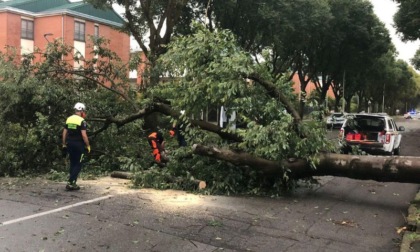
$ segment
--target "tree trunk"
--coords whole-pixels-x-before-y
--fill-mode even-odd
[[[341,97],[337,96],[336,97],[336,98],[334,106],[334,110],[335,112],[339,112],[341,110],[339,109],[340,105]]]
[[[241,166],[250,166],[260,170],[263,174],[271,176],[275,175],[282,176],[285,170],[290,178],[296,179],[314,176],[322,176],[329,175],[341,177],[345,177],[363,180],[372,180],[384,182],[420,183],[420,157],[402,156],[362,156],[338,154],[318,154],[319,162],[316,169],[311,168],[308,162],[304,160],[296,159],[285,160],[280,162],[267,160],[259,157],[255,157],[247,153],[238,153],[230,150],[220,149],[195,144],[192,149],[195,154],[212,157],[232,163]]]
[[[133,173],[129,172],[117,171],[113,171],[110,176],[114,178],[128,179],[132,179],[133,177]]]
[[[346,99],[344,111],[348,111],[346,112],[351,113],[351,97],[348,102]]]
[[[114,178],[128,179],[132,179],[133,177],[133,173],[129,172],[119,171],[113,171],[110,176]],[[190,180],[196,185],[198,190],[205,189],[207,185],[205,181],[196,179]],[[182,181],[182,179],[176,178],[171,178],[172,182],[179,183],[183,182]],[[147,172],[146,170],[145,172]]]

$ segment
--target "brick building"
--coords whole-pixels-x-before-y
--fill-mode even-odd
[[[295,94],[299,94],[300,92],[300,85],[299,76],[296,74],[294,74],[292,79],[293,85],[293,89]],[[309,97],[310,96],[312,92],[316,92],[316,88],[315,83],[314,83],[311,81],[310,80],[306,88],[307,97]],[[328,90],[327,95],[330,98],[335,99],[335,96],[333,92],[332,88],[331,86]]]
[[[29,53],[33,52],[35,48],[46,49],[47,43],[59,38],[63,43],[74,47],[81,55],[87,59],[91,59],[94,55],[89,55],[89,35],[104,37],[110,39],[108,47],[119,55],[123,62],[128,62],[130,55],[130,38],[128,34],[120,32],[115,29],[123,26],[124,20],[113,10],[105,10],[95,9],[92,5],[81,2],[71,2],[67,0],[16,0],[0,1],[0,51],[4,51],[7,46],[17,48],[19,54]],[[74,66],[78,68],[76,61]]]

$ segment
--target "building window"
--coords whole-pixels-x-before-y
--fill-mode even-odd
[[[99,38],[99,27],[100,26],[96,25],[94,27],[94,34],[95,38]]]
[[[85,23],[80,22],[76,21],[75,20],[75,25],[74,40],[79,41],[85,42]]]
[[[99,37],[99,25],[94,24],[96,25],[94,25],[94,30],[93,41],[96,45],[97,44]]]
[[[34,22],[30,20],[21,19],[21,38],[24,39],[33,40],[34,38]]]

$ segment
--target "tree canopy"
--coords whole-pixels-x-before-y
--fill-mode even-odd
[[[420,1],[416,0],[395,0],[398,4],[399,9],[394,16],[395,27],[396,27],[398,33],[400,33],[403,40],[407,41],[408,40],[415,40],[420,39]]]
[[[395,0],[398,4],[399,9],[394,16],[394,21],[396,29],[398,34],[400,34],[403,41],[414,41],[420,38],[420,0]],[[414,57],[411,62],[416,69],[420,71],[418,56],[420,53],[420,48],[418,48]]]

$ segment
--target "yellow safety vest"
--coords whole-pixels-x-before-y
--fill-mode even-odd
[[[76,115],[71,115],[73,116],[68,117],[66,121],[66,126],[67,124],[68,129],[75,130],[76,130],[79,125],[79,128],[84,120],[85,119],[80,116]]]

